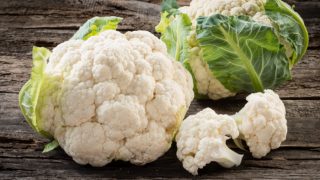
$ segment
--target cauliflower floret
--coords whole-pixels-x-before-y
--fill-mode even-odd
[[[127,139],[125,145],[134,157],[129,160],[133,163],[136,164],[141,165],[145,164],[146,161],[149,162],[154,160],[154,157],[158,157],[160,156],[170,148],[171,144],[171,142],[166,140],[169,138],[173,138],[171,137],[167,137],[166,129],[160,124],[159,124],[155,122],[150,122],[147,131],[131,138]],[[119,153],[117,159],[123,159],[122,156],[123,154]]]
[[[287,124],[285,107],[278,95],[271,90],[265,90],[264,93],[254,93],[250,95],[246,98],[248,102],[234,117],[236,119],[240,133],[240,137],[245,140],[252,154],[256,158],[260,158],[264,156],[269,153],[271,149],[275,149],[280,147],[281,143],[286,139],[287,129]]]
[[[70,40],[59,45],[54,49],[45,70],[46,76],[55,80],[60,85],[55,89],[45,88],[43,94],[44,98],[40,112],[41,118],[40,127],[51,134],[59,143],[62,148],[77,162],[81,164],[90,164],[94,166],[102,166],[114,160],[122,160],[141,165],[153,161],[166,152],[169,148],[175,133],[178,128],[183,117],[193,98],[193,83],[191,75],[180,63],[173,60],[167,55],[166,46],[156,37],[147,31],[136,31],[123,34],[113,30],[108,30],[86,40]]]
[[[238,154],[227,147],[226,140],[230,138],[230,135],[233,139],[238,137],[239,133],[236,123],[233,118],[227,115],[219,115],[209,108],[207,108],[202,111],[185,119],[182,124],[176,137],[177,147],[177,156],[182,163],[184,168],[194,175],[197,175],[197,170],[202,168],[207,164],[213,161],[218,163],[222,166],[228,168],[234,166],[238,166],[241,162],[243,155]]]
[[[107,138],[105,134],[105,131],[101,125],[101,124],[94,122],[87,122],[75,127],[70,127],[66,129],[64,140],[65,142],[63,148],[68,155],[72,156],[75,161],[80,164],[85,164],[89,163],[94,166],[102,166],[112,161],[112,158],[107,157],[113,157],[121,145],[117,141],[113,141]],[[61,139],[58,139],[60,144]]]

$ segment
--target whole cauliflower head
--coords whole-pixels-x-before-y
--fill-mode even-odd
[[[40,114],[41,118],[40,127],[51,134],[65,151],[69,155],[79,164],[89,164],[93,166],[103,166],[114,160],[129,161],[134,164],[142,165],[156,159],[167,151],[171,145],[173,137],[193,98],[193,84],[191,75],[183,67],[180,63],[173,60],[167,55],[166,46],[156,37],[147,31],[136,31],[123,34],[114,30],[108,30],[86,40],[70,40],[63,43],[54,48],[44,74],[58,84],[56,89],[48,88],[41,94],[45,97],[41,105]]]
[[[188,171],[194,175],[197,175],[198,169],[203,167],[213,161],[218,163],[224,167],[229,168],[233,166],[238,166],[241,162],[243,155],[238,154],[230,149],[226,144],[226,140],[232,137],[233,139],[238,137],[239,133],[236,123],[232,117],[227,115],[219,115],[215,113],[212,109],[207,108],[194,115],[190,116],[184,120],[180,128],[176,137],[177,149],[177,156],[182,163],[184,168]]]
[[[275,149],[280,147],[281,143],[286,139],[287,129],[287,124],[285,107],[278,95],[271,90],[265,90],[264,93],[255,93],[250,95],[246,98],[248,102],[234,117],[236,119],[240,133],[240,138],[246,141],[252,155],[256,158],[260,158],[264,156],[269,153],[271,149]]]
[[[179,8],[180,11],[188,15],[192,22],[192,29],[190,36],[189,44],[191,47],[191,51],[190,66],[196,80],[196,86],[199,94],[207,95],[210,99],[216,100],[236,95],[236,93],[229,90],[217,79],[211,71],[207,63],[203,61],[203,57],[201,53],[201,49],[198,44],[194,44],[191,42],[195,42],[196,30],[197,18],[201,16],[210,16],[216,14],[221,14],[227,16],[235,16],[246,15],[252,17],[253,20],[263,24],[271,26],[271,22],[268,17],[264,13],[263,0],[191,0],[190,6],[186,6]]]
[[[298,13],[293,10],[291,6],[281,0],[192,0],[189,6],[179,7],[177,0],[164,0],[161,7],[161,19],[155,30],[161,34],[161,40],[167,45],[168,53],[178,61],[182,62],[185,66],[193,75],[195,86],[194,90],[197,98],[210,98],[214,100],[229,97],[241,92],[260,92],[266,89],[274,89],[282,84],[286,81],[291,79],[291,72],[292,68],[306,53],[309,42],[309,37],[307,29],[302,19]]]

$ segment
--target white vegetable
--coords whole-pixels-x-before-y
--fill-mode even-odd
[[[150,33],[145,31],[137,31],[124,34],[110,29],[85,41],[79,40],[71,40],[63,43],[54,49],[45,72],[50,76],[55,76],[64,79],[61,85],[62,92],[49,95],[41,112],[41,117],[46,117],[41,126],[55,137],[63,149],[77,162],[81,164],[90,164],[94,166],[102,166],[115,159],[119,160],[130,161],[135,164],[144,164],[155,160],[169,149],[175,130],[179,125],[181,118],[190,104],[193,97],[191,76],[179,63],[172,60],[167,56],[165,46],[160,40]]]
[[[189,6],[179,7],[177,0],[163,0],[161,7],[161,20],[156,27],[156,31],[161,33],[161,40],[166,44],[169,54],[184,65],[193,75],[195,86],[194,90],[197,98],[210,98],[214,100],[229,97],[241,92],[260,92],[266,89],[274,89],[291,78],[291,72],[292,68],[303,56],[307,50],[309,39],[307,30],[301,17],[287,4],[281,0],[192,0]]]
[[[51,56],[49,50],[35,47],[33,51],[34,65],[31,78],[20,92],[20,107],[30,125],[41,134],[56,140],[49,144],[44,151],[50,151],[59,144],[65,151],[69,155],[79,164],[89,164],[93,166],[103,166],[114,160],[129,161],[134,164],[142,165],[155,160],[166,152],[170,147],[175,134],[193,98],[193,83],[191,75],[180,63],[175,61],[168,56],[166,46],[154,35],[145,31],[136,31],[123,34],[114,30],[106,30],[106,28],[115,29],[117,24],[120,20],[116,17],[95,17],[82,26],[73,39],[65,42],[54,48]]]
[[[216,14],[220,14],[228,16],[235,15],[247,15],[253,18],[255,21],[271,26],[271,23],[269,19],[263,12],[263,5],[262,0],[192,0],[189,6],[178,8],[182,12],[188,14],[192,22],[193,28],[194,29],[191,33],[191,36],[196,36],[195,27],[197,23],[197,18],[201,16],[210,16]],[[203,59],[201,54],[200,56],[200,48],[196,44],[192,49],[190,61],[191,68],[196,80],[197,84],[197,89],[200,94],[208,95],[211,99],[215,100],[232,96],[236,95],[236,93],[231,91],[224,87],[222,83],[215,77],[208,66],[208,65]]]
[[[264,93],[256,93],[252,94],[247,97],[248,102],[239,112],[232,116],[216,114],[213,110],[207,108],[200,112],[185,119],[182,124],[176,137],[177,145],[177,156],[182,163],[185,169],[194,175],[197,175],[198,169],[203,167],[210,162],[214,161],[225,167],[229,168],[233,166],[238,166],[241,162],[242,156],[229,149],[225,141],[230,137],[236,141],[243,139],[248,146],[250,151],[255,158],[260,158],[266,155],[272,149],[279,148],[282,142],[286,139],[287,129],[285,114],[285,107],[278,95],[271,90],[265,90]]]
[[[184,168],[188,171],[194,175],[197,175],[198,169],[203,167],[213,161],[218,163],[222,166],[228,168],[233,166],[237,166],[241,163],[242,155],[238,154],[227,147],[226,140],[230,138],[229,135],[233,138],[237,138],[239,134],[236,123],[233,118],[227,115],[220,115],[216,114],[212,109],[207,108],[202,111],[185,119],[182,124],[176,137],[177,147],[177,156],[182,163]]]
[[[286,114],[285,107],[278,95],[271,90],[265,90],[264,93],[256,93],[252,94],[247,97],[247,104],[233,117],[236,119],[242,139],[245,140],[252,154],[256,158],[260,158],[264,156],[269,153],[271,149],[275,149],[280,147],[281,143],[286,139],[287,129],[287,121],[285,115]]]

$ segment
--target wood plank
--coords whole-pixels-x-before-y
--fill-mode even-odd
[[[40,158],[62,160],[71,160],[71,158],[67,156],[61,148],[59,148],[49,153],[41,153],[45,144],[47,140],[34,136],[33,139],[26,139],[28,138],[22,139],[10,138],[0,137],[0,158],[4,157],[11,158]],[[284,145],[278,149],[270,152],[267,156],[262,158],[264,160],[320,160],[320,146],[316,147],[296,147]],[[245,154],[245,159],[252,160],[254,159],[249,152],[245,152],[236,148],[234,144],[229,143],[231,148],[241,154]],[[174,142],[172,146],[168,153],[169,154],[168,158],[172,158],[175,159],[176,146]]]
[[[54,3],[54,1],[46,0],[35,3],[22,2],[18,0],[5,0],[0,5],[0,32],[3,36],[0,37],[0,55],[8,55],[14,53],[25,53],[29,52],[32,45],[54,46],[70,38],[71,36],[82,23],[93,16],[109,16],[114,15],[124,17],[124,22],[120,25],[119,30],[126,31],[139,29],[154,32],[154,27],[159,21],[159,5],[147,2],[133,1],[124,1],[126,0],[116,1],[111,0],[103,1],[81,1],[65,0],[60,3]],[[320,47],[320,34],[318,33],[320,29],[320,17],[310,9],[319,9],[319,3],[312,1],[292,1],[291,4],[297,4],[297,11],[303,15],[306,13],[312,13],[305,18],[306,24],[310,33],[310,43],[309,48],[314,49]]]
[[[85,1],[69,0],[60,0],[58,4],[53,1],[47,0],[38,0],[31,3],[29,1],[9,0],[2,0],[2,2],[0,5],[0,15],[37,15],[44,14],[48,15],[57,14],[67,14],[72,15],[72,14],[84,16],[94,13],[111,14],[109,13],[118,14],[123,14],[135,12],[139,12],[138,16],[142,14],[153,14],[158,12],[152,8],[159,10],[159,6],[161,0],[96,0]],[[317,10],[320,6],[317,0],[283,0],[290,5],[297,11],[305,18],[311,18],[320,17]],[[189,5],[190,0],[177,0],[181,6],[185,6]]]
[[[75,18],[69,17],[62,17],[40,16],[39,18],[37,14],[37,17],[24,17],[0,16],[4,20],[0,21],[0,33],[2,35],[0,38],[0,55],[9,55],[19,53],[28,53],[33,45],[44,46],[49,47],[53,47],[69,39],[83,22],[85,22],[89,17],[79,17]],[[137,29],[150,31],[154,33],[154,28],[158,22],[158,16],[155,16],[154,19],[150,18],[143,26],[138,24],[142,24],[144,20],[142,19],[136,19],[134,20],[130,18],[119,25],[119,31],[132,31]],[[305,20],[310,36],[310,40],[309,49],[320,49],[320,34],[318,33],[320,30],[320,18],[315,18],[313,19],[307,19]],[[16,18],[21,20],[21,23],[17,22],[12,25],[12,21],[16,21]],[[3,29],[2,27],[7,27],[10,26],[18,26],[16,27],[9,28]],[[129,23],[134,21],[138,23]]]
[[[59,1],[59,3],[49,0],[39,0],[32,3],[28,1],[12,0],[2,0],[0,7],[0,17],[1,15],[0,28],[4,29],[11,28],[72,28],[77,27],[87,19],[93,16],[112,16],[110,15],[125,17],[124,24],[128,24],[129,27],[133,26],[137,29],[142,29],[153,30],[154,25],[159,19],[159,12],[160,8],[159,6],[160,0],[142,1],[118,0],[94,0],[88,1],[66,0]],[[312,0],[302,1],[288,0],[289,4],[294,5],[297,12],[298,12],[305,18],[320,18],[320,14],[317,13],[320,5],[317,1]],[[180,4],[187,5],[189,1],[183,0]],[[152,23],[152,28],[149,27]]]
[[[61,177],[78,178],[132,178],[136,177],[151,178],[168,178],[172,177],[187,178],[193,177],[183,169],[181,164],[175,156],[176,149],[172,148],[171,150],[158,160],[144,166],[135,166],[125,162],[114,162],[102,168],[94,168],[90,166],[81,166],[75,163],[60,150],[51,153],[40,157],[20,156],[10,156],[6,154],[1,159],[0,174],[2,178],[23,177],[44,177],[49,178],[53,177],[57,178]],[[319,178],[319,152],[315,152],[310,150],[280,150],[274,151],[285,156],[277,156],[273,159],[263,159],[259,160],[253,159],[249,156],[245,155],[243,162],[239,167],[228,169],[224,169],[215,163],[211,163],[203,169],[199,171],[200,175],[196,178],[202,178],[219,179],[223,178],[227,179],[234,178],[285,178],[290,179],[294,178],[311,177],[315,179]],[[298,154],[304,154],[306,159],[287,159],[286,155],[291,153]],[[310,156],[313,160],[305,160]],[[41,154],[38,149],[37,153]]]
[[[277,91],[282,98],[290,99],[299,98],[305,98],[320,99],[320,54],[318,50],[309,50],[306,55],[293,70],[293,78],[282,86],[277,89]],[[0,56],[0,92],[11,93],[18,93],[23,84],[26,82],[30,75],[32,63],[31,50],[31,45],[27,54],[18,53],[14,56]],[[235,99],[243,99],[245,95],[240,95]]]
[[[320,101],[316,100],[284,100],[287,111],[288,128],[289,130],[287,139],[283,145],[283,147],[305,147],[320,148],[320,131],[315,131],[315,129],[320,129]],[[0,96],[1,101],[0,104],[1,109],[0,114],[0,131],[0,139],[15,140],[41,141],[45,141],[45,139],[41,138],[34,133],[32,131],[25,121],[18,107],[18,95],[14,93],[1,93]],[[193,114],[209,106],[219,113],[232,114],[241,109],[246,102],[243,100],[222,100],[218,101],[204,100],[194,100],[188,112],[188,115]]]
[[[81,166],[73,162],[72,159],[65,154],[62,149],[58,149],[52,152],[45,154],[40,153],[45,142],[41,140],[21,140],[0,138],[0,174],[2,178],[19,177],[45,177],[49,178],[54,177],[90,178],[114,177],[119,178],[130,178],[134,177],[155,178],[177,177],[184,178],[189,178],[193,177],[183,169],[175,154],[176,152],[175,144],[166,154],[156,161],[141,167],[132,165],[125,162],[114,162],[102,168],[94,168],[90,166]],[[319,166],[316,165],[320,162],[320,148],[283,147],[273,151],[266,157],[260,160],[254,159],[246,152],[242,165],[238,167],[230,169],[225,169],[213,163],[201,170],[199,178],[241,178],[258,178],[269,177],[271,173],[273,178],[311,177],[315,178],[319,177]]]
[[[308,98],[319,99],[320,95],[320,55],[319,50],[309,50],[301,61],[293,68],[292,73],[292,78],[290,81],[286,82],[275,91],[283,98],[290,99],[301,98],[299,99]]]
[[[284,100],[284,105],[285,103],[287,113],[286,115],[288,122],[288,133],[287,140],[283,143],[283,147],[320,147],[320,138],[319,140],[320,131],[315,131],[315,129],[320,129],[320,101],[316,100]],[[204,100],[200,101],[194,100],[189,110],[188,114],[193,114],[207,107],[210,107],[219,113],[226,114],[232,114],[240,110],[244,105],[246,101],[240,100],[222,100],[218,101]]]
[[[13,27],[17,28],[26,27],[36,27],[34,26],[30,26],[28,22],[32,21],[39,22],[41,27],[41,21],[47,22],[43,19],[47,17],[52,20],[52,24],[46,23],[49,26],[42,25],[42,27],[59,27],[71,27],[82,24],[85,20],[94,16],[116,16],[125,17],[123,24],[129,24],[135,27],[135,29],[142,28],[159,19],[159,14],[160,6],[152,3],[138,1],[120,0],[115,1],[111,0],[102,1],[102,0],[81,1],[69,0],[60,1],[59,3],[49,0],[45,0],[37,1],[37,3],[31,3],[27,1],[11,0],[5,0],[0,5],[0,15],[5,17],[2,21],[13,22],[15,23],[9,23],[8,26],[2,26],[2,28],[9,28]],[[59,23],[55,23],[59,20]],[[67,23],[73,23],[70,25]],[[73,20],[79,19],[76,21]]]
[[[30,4],[30,1],[8,0],[2,0],[2,2],[0,5],[0,14],[22,14],[26,15],[31,14],[49,14],[62,12],[76,13],[80,14],[83,12],[87,13],[90,12],[100,12],[107,8],[111,8],[117,9],[120,11],[124,9],[135,10],[147,9],[148,5],[160,4],[161,0],[98,0],[83,1],[77,0],[61,0],[57,3],[53,1],[47,0],[37,0]],[[318,14],[314,14],[312,10],[316,11],[320,6],[318,3],[318,0],[283,0],[291,5],[294,5],[297,11],[301,11],[303,15],[309,15],[314,18]],[[191,0],[178,0],[180,5],[188,5]],[[308,12],[303,10],[308,9]],[[77,10],[82,10],[78,13]]]

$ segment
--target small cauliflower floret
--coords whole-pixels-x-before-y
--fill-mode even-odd
[[[193,98],[193,82],[190,73],[179,63],[170,58],[167,54],[166,46],[156,37],[150,33],[145,31],[128,32],[124,34],[113,30],[107,30],[86,40],[70,40],[59,45],[54,49],[44,72],[47,78],[53,78],[52,82],[59,84],[55,89],[50,89],[50,83],[41,93],[40,111],[41,117],[40,128],[47,132],[55,138],[68,155],[72,156],[75,161],[81,164],[90,164],[94,166],[103,166],[115,159],[129,161],[135,164],[143,165],[158,158],[170,148],[171,142]]]
[[[58,45],[58,46],[54,48],[54,53],[49,57],[52,59],[48,65],[47,66],[47,72],[51,74],[60,74],[63,72],[67,73],[71,71],[73,65],[78,62],[79,56],[80,52],[81,54],[80,48],[82,44],[82,40],[71,40]]]
[[[226,140],[232,137],[233,139],[238,137],[239,133],[237,126],[233,118],[227,115],[219,115],[209,108],[207,108],[202,111],[185,119],[182,124],[176,137],[177,147],[177,156],[182,163],[184,168],[194,175],[197,175],[198,169],[203,167],[211,162],[215,162],[219,163],[222,167],[230,168],[234,166],[238,166],[241,162],[243,155],[238,154],[230,149],[226,144]]]
[[[271,90],[265,90],[264,93],[255,93],[250,95],[246,98],[248,102],[234,117],[236,119],[240,133],[240,137],[245,140],[252,154],[256,158],[260,158],[264,156],[269,153],[271,149],[275,149],[280,147],[281,143],[286,139],[287,129],[287,124],[285,107],[278,95]]]

